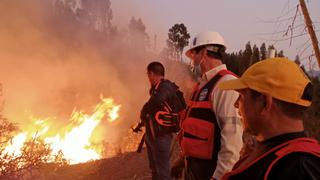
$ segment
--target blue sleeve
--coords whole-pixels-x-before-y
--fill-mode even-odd
[[[169,99],[172,93],[175,93],[171,84],[169,83],[171,82],[164,81],[160,83],[158,88],[157,88],[156,92],[151,95],[149,99],[144,105],[141,111],[140,119],[141,117],[141,119],[145,118],[146,114],[153,113],[160,109],[162,105],[165,101]]]

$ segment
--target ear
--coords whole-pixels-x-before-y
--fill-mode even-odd
[[[193,59],[194,59],[195,55],[196,55],[194,51],[193,50],[190,54],[190,58]]]
[[[268,95],[263,95],[263,102],[262,106],[261,115],[264,115],[269,114],[272,108],[273,100],[272,96]]]

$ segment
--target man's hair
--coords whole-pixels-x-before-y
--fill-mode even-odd
[[[156,61],[152,62],[147,66],[147,70],[148,72],[152,72],[157,75],[164,76],[165,74],[165,70],[164,66],[159,62]]]
[[[292,103],[287,102],[277,99],[274,98],[275,103],[283,113],[287,116],[291,118],[299,119],[303,119],[303,117],[306,111],[307,107],[299,105]]]
[[[288,117],[295,119],[302,119],[307,108],[307,107],[292,103],[284,101],[274,98],[273,99],[273,100],[276,105],[282,112],[283,113]],[[250,93],[252,98],[255,99],[256,99],[263,94],[254,90],[250,89],[251,93]]]

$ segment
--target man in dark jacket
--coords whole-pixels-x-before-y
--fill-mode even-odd
[[[225,174],[222,179],[235,180],[249,179],[262,180],[284,179],[307,180],[315,180],[320,179],[320,146],[317,140],[307,137],[305,133],[302,119],[305,111],[312,102],[312,85],[310,81],[300,68],[291,60],[284,58],[272,58],[257,63],[253,65],[243,73],[242,77],[236,80],[226,81],[220,84],[220,88],[227,90],[235,90],[239,92],[240,96],[235,105],[238,108],[243,120],[245,130],[255,136],[258,142],[252,152],[238,161],[231,172]]]
[[[146,136],[145,140],[147,147],[149,162],[150,167],[152,171],[152,180],[167,180],[171,179],[170,174],[170,167],[169,163],[170,155],[170,150],[173,132],[178,131],[179,121],[178,112],[185,108],[183,97],[179,96],[180,92],[175,84],[168,80],[164,79],[165,71],[164,66],[158,62],[153,62],[148,65],[147,70],[148,77],[151,87],[149,100],[144,105],[141,111],[140,117],[141,121],[138,126],[134,131],[139,130],[141,126],[146,125]]]

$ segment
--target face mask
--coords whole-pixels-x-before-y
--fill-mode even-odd
[[[196,77],[201,77],[202,73],[201,67],[200,64],[199,65],[195,65],[193,71],[194,75],[198,76]]]
[[[198,65],[193,65],[192,69],[191,70],[192,74],[194,77],[195,78],[198,80],[201,79],[202,73],[201,67],[200,64]]]
[[[195,77],[201,77],[202,75],[201,64],[202,64],[204,59],[203,58],[202,56],[201,59],[201,60],[198,65],[194,65],[194,72],[193,70],[194,74],[195,75],[197,76]]]

